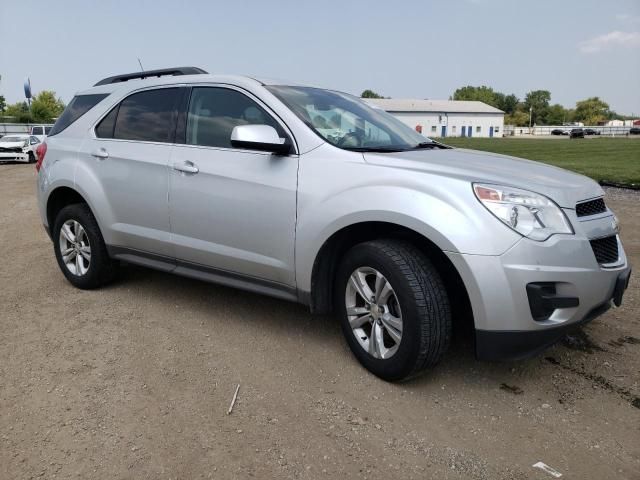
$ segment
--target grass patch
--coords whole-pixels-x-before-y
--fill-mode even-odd
[[[538,161],[550,164],[586,175],[601,183],[617,184],[634,188],[640,188],[640,139],[630,138],[597,138],[575,139],[571,140],[567,138],[550,139],[512,138],[459,138],[449,137],[441,141],[451,146],[485,151],[509,155]]]

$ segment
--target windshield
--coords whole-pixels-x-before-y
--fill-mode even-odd
[[[438,145],[409,127],[381,109],[372,107],[356,97],[347,94],[310,87],[268,86],[267,88],[284,103],[304,122],[329,143],[344,149],[362,151],[399,151],[425,147],[425,144]]]
[[[0,137],[0,142],[22,142],[27,140],[27,138],[15,136],[6,136],[1,138]]]

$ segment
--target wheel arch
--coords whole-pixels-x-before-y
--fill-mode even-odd
[[[76,190],[67,186],[60,186],[52,190],[47,199],[46,208],[46,212],[47,222],[50,230],[53,230],[55,219],[58,213],[65,207],[72,204],[81,203],[88,204],[85,198]]]
[[[454,328],[468,328],[473,325],[473,315],[467,289],[457,269],[440,247],[423,235],[408,227],[388,222],[374,221],[365,221],[346,226],[332,234],[323,244],[319,250],[314,260],[311,274],[311,289],[307,301],[312,313],[325,314],[332,312],[333,306],[333,293],[336,270],[342,258],[350,248],[362,242],[388,238],[405,240],[411,243],[427,256],[441,276],[451,302],[454,321]]]

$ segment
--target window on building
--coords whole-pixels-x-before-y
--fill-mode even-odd
[[[495,133],[499,133],[500,129],[499,125],[498,127],[497,125],[494,130],[495,130]]]
[[[476,129],[476,133],[481,133],[481,126],[477,126]]]
[[[455,124],[453,127],[452,125],[452,133],[456,133],[457,128],[456,128]]]
[[[436,133],[437,132],[437,128],[435,125],[431,127],[431,131],[432,133]]]

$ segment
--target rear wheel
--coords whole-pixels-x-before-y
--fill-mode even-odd
[[[335,294],[336,310],[340,315],[343,332],[352,351],[365,368],[383,379],[392,381],[405,379],[437,364],[449,346],[451,334],[451,317],[449,301],[442,281],[437,271],[425,256],[410,243],[394,240],[377,240],[357,245],[347,252],[337,273]]]
[[[74,204],[63,208],[57,215],[52,235],[56,257],[60,268],[68,281],[78,288],[85,289],[97,288],[110,282],[115,277],[117,270],[117,263],[109,257],[100,230],[94,217],[87,204]]]

